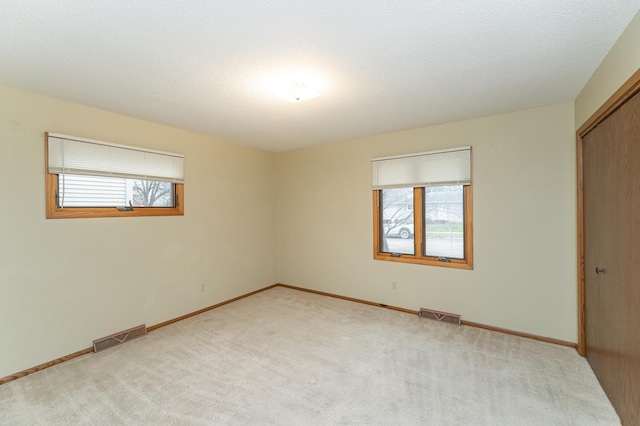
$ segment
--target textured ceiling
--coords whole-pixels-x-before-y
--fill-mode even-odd
[[[340,0],[198,0],[175,2],[160,0],[65,0],[1,0],[0,5],[0,84],[35,92],[178,127],[277,152],[370,135],[573,100],[640,7],[640,0],[475,0],[471,1],[429,0],[348,1]],[[271,81],[285,77],[313,84],[323,96],[296,104],[289,103],[272,92]]]

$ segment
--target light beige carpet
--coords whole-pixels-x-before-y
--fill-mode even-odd
[[[474,328],[434,322],[416,316],[284,288],[274,288],[159,330],[118,347],[79,358],[0,386],[0,425],[209,425],[213,424],[248,425],[616,425],[620,422],[585,360],[572,349]]]

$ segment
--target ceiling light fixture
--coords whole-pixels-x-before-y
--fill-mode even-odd
[[[284,99],[290,101],[288,102],[296,103],[314,98],[321,95],[314,89],[303,83],[299,81],[294,81],[289,85],[277,91],[277,94]]]

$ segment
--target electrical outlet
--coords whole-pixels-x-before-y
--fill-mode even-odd
[[[392,284],[392,289],[395,290],[397,289],[397,284],[394,280],[391,284]]]
[[[206,289],[205,282],[201,282],[200,285],[200,292],[205,292]]]

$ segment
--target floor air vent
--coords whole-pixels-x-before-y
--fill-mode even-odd
[[[420,308],[419,315],[428,319],[431,319],[443,322],[454,323],[452,324],[460,325],[460,315],[443,312],[433,310],[424,308]]]
[[[146,326],[143,324],[99,339],[93,341],[94,352],[99,352],[104,350],[121,344],[133,339],[146,335]]]

